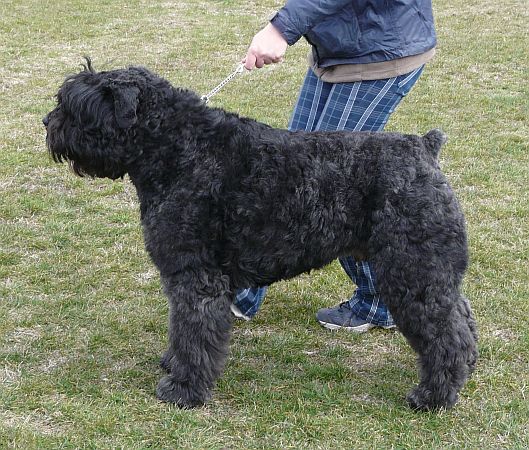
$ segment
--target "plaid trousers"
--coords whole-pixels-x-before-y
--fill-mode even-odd
[[[410,73],[389,79],[364,81],[349,83],[329,83],[321,81],[310,68],[301,89],[288,126],[289,130],[322,131],[348,130],[353,131],[378,131],[383,129],[392,113],[405,95],[409,92],[421,74],[423,66]],[[352,257],[346,257],[339,260],[344,270],[357,287],[349,302],[354,313],[360,318],[376,325],[385,326],[393,325],[393,319],[376,289],[376,277],[368,261],[357,261]],[[235,302],[240,311],[248,317],[253,317],[260,308],[268,287],[251,287],[237,292]]]

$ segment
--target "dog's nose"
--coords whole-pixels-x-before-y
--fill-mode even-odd
[[[45,127],[47,127],[49,122],[49,118],[47,114],[46,116],[43,117],[42,122]]]

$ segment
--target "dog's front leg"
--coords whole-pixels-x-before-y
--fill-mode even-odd
[[[203,272],[188,272],[174,276],[162,276],[165,292],[169,300],[170,311],[169,328],[169,347],[162,359],[161,364],[169,373],[160,380],[157,389],[157,397],[164,401],[174,403],[183,408],[189,408],[202,405],[209,399],[216,380],[222,373],[228,352],[229,340],[232,322],[230,311],[231,296],[228,279],[220,273]]]

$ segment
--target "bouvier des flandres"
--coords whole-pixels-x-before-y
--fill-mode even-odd
[[[58,106],[43,119],[47,130],[47,145],[55,162],[68,161],[76,174],[115,179],[128,174],[138,193],[146,248],[159,271],[170,306],[169,347],[161,361],[168,373],[158,384],[157,397],[185,408],[204,404],[224,368],[232,323],[230,308],[236,289],[270,284],[323,266],[340,256],[351,255],[371,261],[377,276],[379,290],[398,327],[419,356],[421,382],[407,395],[410,406],[419,410],[452,406],[477,360],[476,329],[470,306],[460,289],[468,258],[464,218],[451,188],[439,168],[437,157],[445,136],[436,129],[422,136],[377,132],[290,132],[208,106],[194,93],[180,89],[142,67],[96,73],[89,61],[81,72],[67,78],[57,94]]]

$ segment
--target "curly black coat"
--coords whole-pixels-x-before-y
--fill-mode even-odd
[[[169,347],[161,362],[168,373],[158,384],[157,397],[186,408],[205,403],[217,378],[221,375],[227,357],[231,322],[230,305],[238,288],[270,284],[322,266],[341,256],[352,255],[371,260],[377,275],[380,293],[400,330],[419,356],[421,382],[407,397],[412,408],[427,409],[452,406],[477,359],[476,330],[469,303],[459,291],[468,260],[464,218],[457,201],[436,160],[445,137],[436,129],[423,136],[366,132],[293,132],[282,130],[205,105],[195,93],[172,87],[167,81],[140,67],[96,73],[89,62],[82,72],[67,78],[57,94],[58,106],[45,117],[48,149],[55,161],[68,160],[76,174],[116,179],[128,173],[138,192],[146,247],[160,274],[170,306]]]

